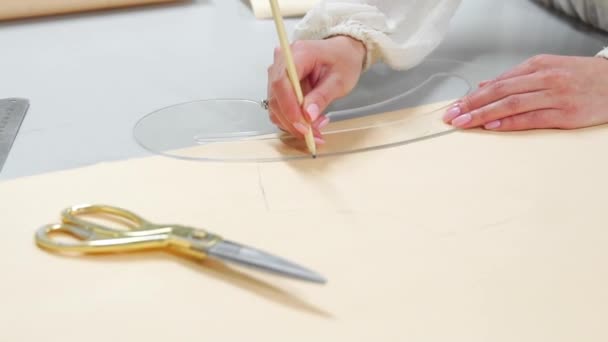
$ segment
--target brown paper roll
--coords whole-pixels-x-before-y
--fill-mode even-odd
[[[126,7],[147,4],[159,3],[178,2],[184,0],[4,0],[0,5],[0,20],[16,19],[79,12],[113,8]]]

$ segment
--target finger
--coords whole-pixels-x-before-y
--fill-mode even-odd
[[[273,112],[269,112],[269,117],[272,123],[280,127],[282,125],[280,121],[278,120],[276,116]]]
[[[330,120],[329,117],[324,116],[326,115],[321,115],[313,123],[313,127],[319,130],[323,129],[325,127],[329,124]]]
[[[336,73],[330,73],[323,79],[319,80],[318,84],[305,97],[303,106],[304,110],[311,120],[314,121],[322,114],[333,101],[343,96],[346,91],[342,76]]]
[[[537,55],[530,58],[524,62],[511,69],[500,75],[489,83],[500,81],[511,78],[525,75],[530,74],[536,72],[540,70],[547,69],[552,65],[560,64],[564,56],[546,55]]]
[[[275,52],[275,63],[269,71],[270,90],[278,100],[280,110],[276,113],[288,122],[302,134],[303,129],[300,127],[306,123],[301,107],[297,100],[296,94],[288,74],[280,51]],[[293,45],[300,47],[294,51],[294,62],[296,66],[298,77],[302,80],[301,85],[304,93],[310,92],[312,87],[307,77],[312,73],[316,64],[316,55],[313,55],[309,46],[315,44],[309,43],[307,48],[301,48],[302,45]]]
[[[309,93],[312,89],[313,88],[311,84],[310,77],[308,78],[306,78],[301,81],[301,88],[304,96]]]
[[[323,137],[323,133],[321,131],[329,122],[330,121],[328,117],[321,115],[316,121],[312,123],[313,136],[315,137],[315,141],[324,145],[325,141]],[[319,140],[318,142],[317,140],[318,138]]]
[[[285,127],[282,122],[281,123],[277,116],[271,113],[270,118],[271,122],[277,126],[281,131],[288,133],[290,133]]]
[[[295,136],[299,136],[299,132],[295,129],[291,123],[286,119],[284,115],[281,115],[281,109],[275,96],[269,100],[269,109],[272,114],[279,123],[279,125],[282,129]]]
[[[497,131],[518,131],[536,129],[540,129],[561,128],[558,123],[563,116],[563,111],[558,109],[542,109],[540,110],[532,111],[504,118],[487,124],[484,128],[488,130]]]
[[[313,77],[318,77],[318,73],[323,67],[323,65],[330,64],[330,60],[334,54],[328,52],[326,42],[317,40],[308,40],[306,41],[297,41],[292,44],[292,50],[294,63],[296,67],[296,71],[301,81],[306,78],[312,77],[313,84],[317,82]]]
[[[517,77],[531,74],[537,71],[541,68],[541,63],[545,61],[541,57],[537,56],[528,60],[501,74],[493,79],[481,81],[478,85],[478,88],[483,88],[489,85],[502,81]]]
[[[279,109],[277,113],[281,119],[285,124],[294,128],[300,133],[304,133],[302,127],[306,121],[302,115],[302,111],[295,94],[291,87],[290,82],[284,79],[280,83],[276,83],[273,87],[273,92],[277,101]],[[305,134],[294,134],[298,136],[303,136]]]
[[[294,127],[295,122],[302,122],[303,120],[300,107],[294,90],[286,71],[283,67],[281,62],[276,62],[269,70],[269,93],[271,93],[276,102],[276,106],[273,108],[274,112],[288,130],[295,135],[298,135]]]
[[[273,64],[268,68],[268,83],[267,85],[269,90],[271,90],[273,81],[277,80],[281,77],[280,73],[285,70],[285,60],[280,56],[282,56],[280,48],[275,48]]]
[[[282,120],[282,116],[280,114],[280,108],[277,102],[276,97],[274,93],[272,88],[273,82],[277,77],[277,69],[281,67],[276,63],[275,63],[268,67],[267,74],[268,79],[267,84],[267,92],[268,110],[271,121],[281,129],[286,132],[291,133],[288,125]],[[278,51],[279,50],[275,49],[275,60],[277,55]]]
[[[272,123],[274,124],[280,129],[286,132],[288,132],[287,131],[283,125],[277,117],[273,112],[269,112],[269,116]]]
[[[318,75],[318,71],[321,69],[321,65],[325,63],[325,59],[330,55],[323,52],[326,50],[326,45],[318,41],[311,40],[309,41],[297,41],[291,45],[293,60],[296,68],[296,72],[300,81],[302,81],[308,78],[315,78],[310,76]],[[280,48],[275,49],[274,61],[275,71],[279,72],[284,71],[286,72],[286,60]],[[316,83],[313,79],[313,84]]]
[[[268,105],[267,109],[271,122],[277,126],[281,130],[287,133],[290,133],[283,122],[280,119],[279,115],[276,114],[280,109],[273,94],[271,89],[270,82],[268,82],[267,89],[267,97]],[[272,65],[268,70],[269,76],[272,72]]]
[[[313,136],[316,143],[321,145],[324,144],[325,144],[325,140],[322,133],[321,133],[319,128],[313,126],[312,128],[313,132]]]
[[[313,127],[313,135],[314,139],[317,144],[325,144],[325,140],[322,134],[318,129]]]
[[[483,81],[482,81],[478,83],[478,87],[481,88],[490,83],[493,80],[485,80]]]
[[[278,108],[275,112],[278,118],[294,136],[303,137],[307,132],[308,122],[313,122],[320,116],[321,111],[316,104],[309,108],[309,111],[303,111],[298,101],[291,82],[288,76],[283,55],[279,49],[275,49],[275,62],[269,70],[269,93],[271,93],[277,98]],[[322,74],[324,69],[322,60],[326,54],[322,52],[324,45],[315,41],[298,41],[292,45],[293,56],[303,93],[307,95],[314,92],[314,87],[324,82],[318,82]]]
[[[489,82],[499,81],[519,76],[530,74],[540,69],[544,64],[547,57],[539,55],[540,56],[535,56],[501,74]]]
[[[511,95],[465,114],[459,116],[452,120],[451,124],[459,128],[471,128],[481,126],[496,120],[511,116],[536,110],[552,108],[554,104],[555,100],[554,96],[550,96],[549,92],[544,90],[535,92],[521,94]]]
[[[543,77],[543,73],[536,73],[517,77],[490,83],[468,95],[464,97],[446,111],[443,118],[446,123],[450,122],[458,116],[465,114],[478,109],[482,107],[513,95],[538,91],[543,90],[548,88],[545,77]]]

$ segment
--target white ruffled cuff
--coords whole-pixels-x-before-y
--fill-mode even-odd
[[[387,21],[385,16],[375,7],[369,5],[353,4],[345,5],[344,3],[337,5],[326,3],[322,1],[310,11],[306,15],[301,22],[296,25],[294,35],[294,40],[306,40],[325,39],[334,36],[341,35],[348,36],[361,42],[366,47],[366,55],[362,67],[364,71],[379,60],[380,56],[378,49],[377,44],[372,37],[375,34],[388,31]]]
[[[608,47],[606,47],[604,48],[596,54],[596,57],[600,57],[608,59]]]

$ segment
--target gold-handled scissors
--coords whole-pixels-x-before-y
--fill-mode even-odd
[[[220,236],[202,229],[172,224],[154,224],[129,211],[120,208],[104,205],[80,205],[65,209],[61,214],[62,218],[62,223],[45,225],[38,229],[35,236],[36,243],[43,248],[57,252],[100,253],[133,251],[146,249],[169,248],[185,254],[199,258],[212,257],[285,276],[318,283],[326,283],[325,279],[317,273],[278,257],[245,245],[225,240]],[[120,223],[125,229],[112,228],[81,218],[85,215],[100,216],[105,219]],[[53,238],[49,235],[60,232],[65,233],[77,238],[77,242],[64,242]]]

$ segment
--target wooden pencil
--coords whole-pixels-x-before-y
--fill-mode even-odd
[[[288,75],[294,90],[296,94],[299,105],[303,106],[303,93],[301,88],[289,42],[285,30],[279,6],[276,0],[269,0],[271,7],[274,21],[279,38],[281,49],[286,60],[287,70]],[[308,130],[305,137],[307,148],[314,158],[316,158],[316,146],[311,125],[307,125]]]

